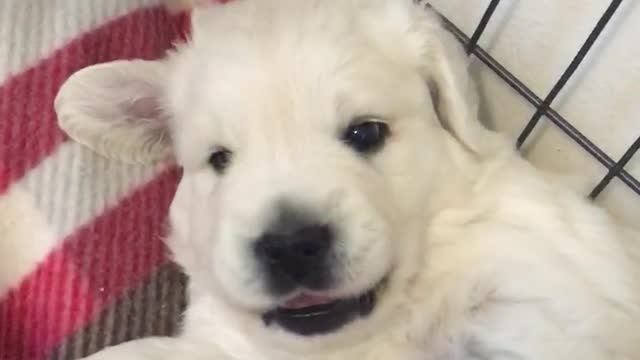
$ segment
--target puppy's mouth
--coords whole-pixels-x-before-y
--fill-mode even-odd
[[[384,280],[376,286],[359,296],[348,298],[334,298],[327,296],[303,293],[289,300],[278,307],[261,315],[266,326],[276,324],[287,331],[303,336],[318,335],[326,334],[335,331],[356,319],[365,317],[372,313],[376,306],[376,302],[385,284]]]

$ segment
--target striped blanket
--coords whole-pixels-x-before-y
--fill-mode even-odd
[[[177,326],[184,303],[185,278],[168,259],[162,240],[165,218],[179,175],[179,170],[167,165],[150,168],[109,162],[68,139],[57,127],[52,103],[59,86],[73,72],[92,64],[123,58],[158,58],[184,35],[187,28],[186,15],[171,15],[152,0],[1,0],[0,5],[0,360],[77,359],[109,345],[149,335],[171,334]]]

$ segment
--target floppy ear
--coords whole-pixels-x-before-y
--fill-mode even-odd
[[[474,83],[468,71],[469,59],[462,46],[453,35],[444,29],[439,18],[431,10],[415,9],[423,13],[415,15],[414,20],[420,22],[416,27],[427,41],[424,45],[421,56],[423,60],[420,68],[429,88],[432,99],[440,124],[460,143],[470,151],[478,154],[484,151],[494,134],[490,131],[480,122],[478,108],[479,100]]]
[[[431,10],[425,8],[422,1],[400,0],[361,0],[367,6],[376,8],[375,17],[370,17],[368,26],[374,30],[378,38],[387,44],[379,44],[386,49],[398,60],[416,68],[424,78],[432,96],[433,103],[441,126],[466,148],[474,153],[480,153],[485,145],[489,145],[493,133],[484,127],[478,119],[478,98],[474,84],[468,72],[468,59],[461,45],[452,34],[445,30],[438,15]],[[390,39],[389,34],[396,35]]]
[[[75,73],[63,84],[58,93],[54,104],[58,119],[59,126],[74,140],[109,158],[131,163],[152,164],[167,158],[171,152],[171,143],[169,138],[167,116],[162,106],[166,62],[160,61],[122,60],[90,66]]]
[[[473,82],[467,69],[468,59],[462,47],[453,36],[442,29],[438,29],[434,34],[432,43],[422,70],[429,88],[439,121],[443,128],[452,134],[454,138],[468,149],[476,153],[480,153],[489,131],[480,123],[478,109],[478,96]]]

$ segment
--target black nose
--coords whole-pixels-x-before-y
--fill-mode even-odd
[[[265,268],[271,289],[278,292],[285,292],[299,286],[310,288],[321,288],[326,285],[328,275],[328,262],[333,240],[332,229],[327,225],[314,224],[297,227],[285,233],[269,232],[260,237],[255,244],[255,252],[259,261]]]

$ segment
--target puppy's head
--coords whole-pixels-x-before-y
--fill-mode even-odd
[[[173,252],[189,274],[198,295],[214,297],[249,330],[297,341],[312,335],[327,341],[380,328],[374,324],[398,311],[397,299],[422,267],[421,235],[427,213],[433,209],[450,179],[457,154],[480,154],[486,146],[486,131],[475,120],[475,97],[465,69],[465,56],[429,13],[406,0],[288,0],[266,1],[239,0],[196,10],[191,40],[159,61],[120,61],[92,66],[73,75],[63,86],[55,102],[61,126],[74,139],[111,158],[132,162],[152,163],[173,156],[185,171],[171,210]]]

